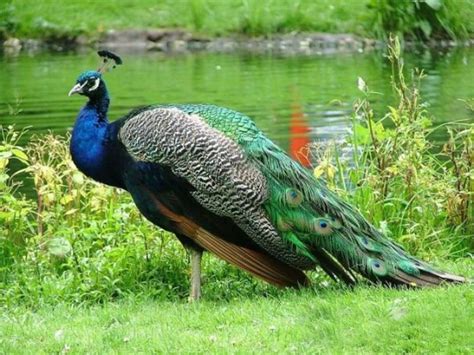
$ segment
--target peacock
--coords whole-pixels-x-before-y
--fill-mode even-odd
[[[81,73],[68,95],[79,94],[88,97],[86,105],[81,109],[74,124],[70,145],[71,156],[78,169],[96,181],[128,191],[142,215],[154,224],[174,234],[189,252],[191,265],[190,299],[197,300],[201,295],[201,260],[203,252],[207,251],[271,284],[281,287],[302,287],[310,284],[305,272],[319,266],[334,280],[353,286],[363,277],[375,283],[387,285],[430,286],[445,282],[464,282],[465,278],[440,271],[409,254],[399,245],[388,238],[365,219],[359,211],[332,192],[308,170],[295,161],[262,133],[248,116],[230,109],[206,104],[150,105],[136,108],[120,119],[109,123],[108,112],[110,97],[103,76],[107,63],[99,69]],[[121,59],[110,51],[100,51],[105,63],[111,59],[117,64],[121,64]]]

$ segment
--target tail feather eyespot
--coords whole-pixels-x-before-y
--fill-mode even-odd
[[[333,231],[333,229],[329,220],[325,218],[318,218],[314,220],[313,227],[314,231],[318,234],[323,236],[330,235]]]
[[[302,192],[293,188],[287,188],[285,192],[285,201],[288,205],[292,207],[296,207],[300,205],[301,204],[303,200],[303,196]]]
[[[276,221],[277,229],[282,232],[288,231],[291,230],[292,226],[291,223],[290,223],[281,216],[279,215],[276,219]]]
[[[364,236],[358,236],[357,238],[358,240],[360,245],[365,249],[369,251],[377,253],[381,253],[382,249],[381,245],[376,242],[369,239],[368,237]]]
[[[342,222],[338,218],[328,215],[326,215],[325,218],[327,218],[330,222],[331,226],[335,229],[340,229],[342,226]]]
[[[385,276],[389,273],[388,272],[385,262],[377,258],[368,258],[367,261],[367,266],[370,271],[377,276]]]

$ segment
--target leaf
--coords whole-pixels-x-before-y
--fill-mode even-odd
[[[70,194],[68,194],[64,196],[60,199],[60,203],[64,205],[65,205],[71,202],[72,200],[73,202],[73,196]]]
[[[46,193],[44,196],[44,201],[49,204],[50,203],[54,202],[56,201],[56,197],[55,194],[50,192],[51,193]]]
[[[382,123],[383,122],[378,122],[373,125],[373,127],[374,135],[380,140],[386,139],[388,135]]]
[[[389,109],[391,114],[392,119],[395,124],[399,124],[400,122],[400,118],[399,111],[395,108],[391,106],[388,106]]]
[[[8,165],[8,161],[9,162],[7,158],[1,158],[0,156],[0,170],[4,169]]]
[[[427,38],[429,38],[431,34],[432,30],[431,24],[427,21],[425,20],[421,20],[423,21],[419,21],[418,25],[419,27]]]
[[[15,148],[12,150],[13,155],[17,157],[19,159],[24,162],[26,162],[28,161],[28,157],[22,150]]]
[[[333,180],[336,172],[336,170],[333,165],[332,165],[328,162],[324,162],[319,165],[313,170],[313,175],[317,178],[321,177],[324,173],[327,176],[328,180]]]
[[[369,129],[360,124],[356,124],[354,127],[354,137],[358,145],[364,145],[369,144],[371,139]]]
[[[443,0],[425,0],[425,2],[428,6],[434,10],[438,11],[443,5]]]
[[[52,239],[48,242],[48,250],[51,255],[61,258],[63,258],[72,252],[72,247],[70,243],[67,239],[60,237]]]
[[[71,215],[77,212],[79,210],[77,209],[71,209],[67,211],[67,213],[66,211],[64,215]]]
[[[9,158],[13,155],[11,151],[0,151],[0,158],[5,158],[5,159]]]
[[[336,170],[335,169],[333,165],[328,165],[326,169],[326,173],[329,180],[333,180],[335,175]]]
[[[382,233],[387,236],[391,236],[392,234],[390,228],[389,230],[388,222],[386,220],[382,220],[380,223],[380,225],[379,229],[381,232]]]
[[[313,174],[316,178],[320,178],[323,175],[324,171],[324,167],[320,165],[318,166],[314,169]]]
[[[73,173],[72,180],[75,184],[82,185],[84,182],[84,178],[82,173],[76,171],[76,172]]]
[[[0,221],[2,221],[6,222],[12,220],[13,220],[15,213],[13,212],[6,212],[0,211]]]
[[[426,117],[422,117],[420,120],[421,125],[423,128],[427,128],[432,126],[432,122],[430,118]]]
[[[4,173],[0,173],[0,183],[6,183],[9,177],[9,175]]]
[[[367,86],[364,80],[360,77],[358,77],[358,83],[357,85],[359,90],[365,93],[367,90]]]

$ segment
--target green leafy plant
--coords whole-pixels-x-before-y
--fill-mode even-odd
[[[23,132],[16,132],[12,126],[4,127],[0,126],[0,282],[5,281],[9,278],[8,268],[16,262],[19,262],[25,253],[24,247],[26,242],[26,238],[34,233],[31,222],[34,213],[33,202],[16,193],[20,184],[14,181],[15,175],[11,173],[9,166],[15,162],[23,165],[28,164],[28,158],[23,148],[17,145]]]
[[[377,93],[372,93],[363,80],[359,78],[359,88],[364,96],[355,103],[352,133],[345,142],[333,145],[316,155],[320,164],[315,170],[316,175],[325,177],[332,188],[345,196],[361,209],[370,219],[395,238],[407,245],[412,252],[428,257],[436,255],[464,255],[473,249],[472,238],[474,232],[473,185],[474,167],[473,140],[474,126],[453,123],[453,128],[448,128],[450,138],[444,147],[434,147],[428,137],[435,131],[445,126],[432,128],[432,120],[420,95],[420,83],[424,76],[423,72],[414,70],[410,81],[406,80],[398,39],[392,37],[387,55],[392,67],[392,86],[397,98],[397,105],[389,106],[386,114],[378,119],[371,106],[370,100]],[[351,159],[341,160],[340,151],[348,147],[352,153]]]
[[[446,38],[450,39],[465,38],[469,36],[462,12],[463,5],[470,6],[469,2],[454,0],[371,0],[368,6],[373,12],[371,27],[377,38],[387,39],[389,33],[394,33],[398,35],[402,38],[416,39],[424,41],[433,38]]]
[[[4,1],[0,6],[0,40],[5,39],[17,31],[19,26],[19,23],[15,15],[15,8],[11,2],[12,1]]]

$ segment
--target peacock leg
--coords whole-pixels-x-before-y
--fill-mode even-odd
[[[204,250],[203,248],[187,237],[185,235],[176,233],[176,236],[183,246],[186,249],[190,256],[191,275],[190,280],[191,287],[190,288],[190,293],[188,299],[191,303],[192,302],[199,300],[201,296],[201,261]]]
[[[191,258],[191,287],[189,299],[190,302],[198,301],[201,296],[201,261],[203,252],[204,251],[192,248],[188,248]]]

